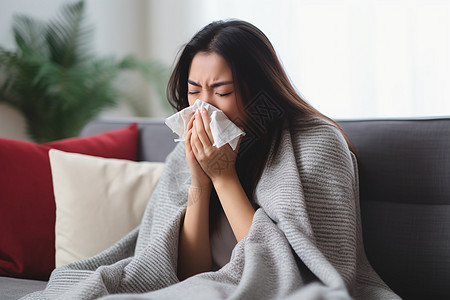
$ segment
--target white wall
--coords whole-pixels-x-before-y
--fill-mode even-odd
[[[89,19],[93,21],[95,26],[95,47],[97,55],[112,55],[121,58],[131,54],[142,60],[149,60],[153,58],[150,54],[149,43],[150,36],[149,21],[147,15],[148,7],[151,3],[147,0],[87,0],[87,10]],[[147,82],[137,74],[128,74],[119,77],[118,84],[121,90],[129,97],[145,103],[151,116],[159,116],[164,113],[161,105],[156,99],[155,95]],[[116,108],[110,109],[102,113],[100,117],[116,117],[133,115],[133,112],[123,102]]]

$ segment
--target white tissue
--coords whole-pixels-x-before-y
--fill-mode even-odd
[[[230,121],[223,111],[207,103],[197,99],[193,105],[188,107],[169,117],[165,121],[166,124],[174,133],[178,134],[179,138],[173,141],[185,141],[185,135],[190,118],[195,110],[199,108],[205,107],[210,119],[210,127],[214,142],[213,146],[220,147],[228,143],[234,151],[237,146],[240,136],[245,134],[240,128]]]

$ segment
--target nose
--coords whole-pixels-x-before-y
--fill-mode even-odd
[[[217,107],[215,104],[214,98],[212,93],[204,92],[202,92],[201,95],[199,95],[198,99],[211,105]]]

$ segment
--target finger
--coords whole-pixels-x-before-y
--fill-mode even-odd
[[[193,132],[192,128],[190,132],[190,136],[189,140],[190,146],[192,150],[192,152],[194,155],[195,158],[198,152],[198,150],[196,146],[194,140]]]
[[[192,129],[194,118],[195,120],[194,115],[193,113],[186,127],[186,135],[189,129],[190,131],[191,127]]]
[[[194,157],[195,159],[195,155],[192,148],[191,143],[192,130],[190,130],[186,133],[185,142],[185,146],[186,156],[188,160],[188,161],[193,159]]]
[[[192,115],[192,116],[188,123],[186,127],[186,131],[184,135],[184,139],[187,140],[188,140],[187,136],[189,131],[190,130],[192,129],[192,125],[194,122],[194,115]]]
[[[196,123],[196,131],[200,140],[204,147],[207,147],[211,145],[211,142],[208,137],[205,128],[205,124],[202,115],[199,111],[201,111],[202,110],[197,110],[196,113],[196,117],[195,115],[196,120],[195,125]],[[208,123],[207,126],[209,126]]]
[[[214,142],[210,126],[210,119],[206,109],[203,106],[201,109],[201,113],[204,126],[207,136],[211,144],[211,146]]]
[[[192,144],[195,149],[194,153],[197,155],[197,153],[203,149],[203,146],[198,136],[197,127],[198,120],[195,120],[192,129],[192,136],[191,141],[192,139]]]

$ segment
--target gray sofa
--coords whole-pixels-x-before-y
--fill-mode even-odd
[[[360,191],[361,211],[364,241],[366,252],[373,267],[391,288],[405,299],[450,299],[450,214],[450,118],[439,119],[393,120],[361,120],[340,122],[358,152],[360,174]],[[139,159],[147,161],[163,161],[176,144],[172,141],[175,136],[162,120],[148,119],[128,119],[130,120],[93,121],[86,125],[80,135],[84,136],[126,126],[130,122],[138,121],[140,129]],[[0,299],[16,299],[25,294],[45,287],[45,282],[0,277]]]

